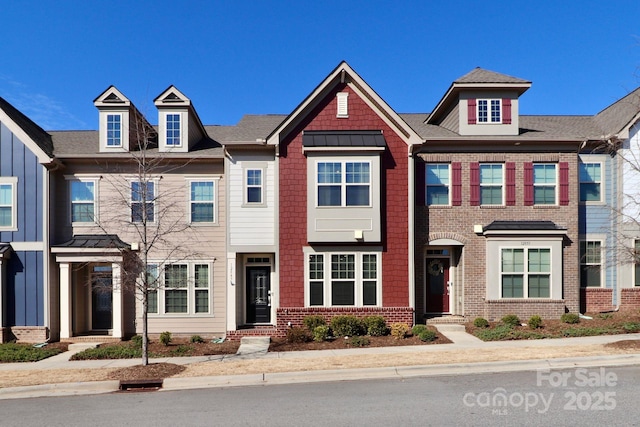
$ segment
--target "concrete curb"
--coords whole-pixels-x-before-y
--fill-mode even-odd
[[[100,394],[113,392],[119,390],[119,381],[113,380],[111,381],[79,382],[71,383],[63,383],[28,386],[5,388],[0,389],[0,400],[5,399],[32,398],[37,397],[54,397],[78,395]]]

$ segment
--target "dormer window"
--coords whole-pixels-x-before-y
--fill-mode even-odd
[[[181,146],[181,139],[180,130],[181,132],[180,114],[166,114],[166,146]]]
[[[502,116],[501,111],[502,111],[500,99],[477,99],[477,123],[502,123]]]
[[[106,141],[108,147],[122,147],[122,114],[107,114],[107,130]]]

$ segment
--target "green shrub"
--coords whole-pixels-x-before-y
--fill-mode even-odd
[[[563,336],[568,337],[594,336],[601,335],[605,335],[614,332],[611,328],[590,327],[569,328],[562,331]]]
[[[142,344],[143,338],[141,335],[133,335],[130,340],[133,346],[137,348],[142,348]]]
[[[636,322],[625,322],[623,325],[623,329],[627,332],[636,332],[640,331],[640,323]]]
[[[580,319],[578,314],[574,313],[565,313],[561,316],[561,320],[563,323],[572,324],[576,324],[580,322]]]
[[[512,335],[513,329],[511,326],[502,324],[503,325],[498,325],[492,329],[480,329],[474,332],[475,336],[484,341],[499,341],[509,339]]]
[[[331,329],[335,336],[353,336],[362,335],[364,328],[361,320],[354,316],[350,315],[340,315],[332,318],[330,323]]]
[[[188,345],[181,344],[171,351],[172,356],[184,356],[189,354],[192,353],[193,349],[192,347]]]
[[[394,338],[399,339],[404,339],[407,335],[410,329],[408,325],[404,323],[398,322],[399,323],[395,323],[391,324],[391,334]]]
[[[529,320],[528,324],[530,329],[538,329],[542,327],[542,318],[538,315],[533,315]]]
[[[190,343],[204,343],[204,339],[199,335],[192,335],[190,338]]]
[[[426,325],[422,324],[417,324],[413,326],[411,330],[412,335],[417,336],[422,332],[428,329]]]
[[[327,340],[329,335],[330,330],[329,326],[325,325],[320,325],[315,328],[312,333],[312,337],[314,341],[318,342],[322,342]]]
[[[504,324],[511,327],[515,327],[520,326],[521,322],[517,315],[513,314],[506,314],[508,315],[503,316],[501,320],[503,324]]]
[[[355,347],[364,347],[369,345],[371,340],[367,337],[363,336],[354,336],[350,338],[350,346]]]
[[[319,326],[324,326],[326,325],[326,321],[324,317],[320,315],[311,315],[304,317],[303,322],[304,326],[311,332],[312,332]]]
[[[366,330],[367,335],[374,336],[383,336],[388,334],[388,328],[385,320],[383,316],[367,316],[362,319],[362,322]]]
[[[165,331],[160,334],[159,340],[164,346],[168,346],[172,339],[171,333],[169,331]]]
[[[613,318],[613,314],[611,313],[601,313],[596,316],[599,318],[605,320]]]
[[[36,348],[31,345],[25,344],[8,343],[4,344],[0,344],[0,363],[27,362],[33,362],[41,360],[57,354],[61,353],[61,349],[50,348],[44,347],[40,348]]]
[[[130,346],[115,345],[113,346],[109,346],[87,349],[81,352],[74,354],[71,358],[71,360],[92,360],[115,359],[123,359],[138,358],[142,356],[141,348]]]
[[[426,329],[419,332],[418,336],[421,341],[426,342],[434,341],[435,340],[437,336],[436,332],[433,331],[428,329]]]
[[[485,328],[489,327],[489,323],[488,320],[482,317],[478,317],[474,319],[473,323],[475,327],[480,328]]]
[[[310,341],[311,338],[309,333],[306,329],[299,327],[293,327],[288,329],[286,335],[286,339],[288,343],[304,343]]]

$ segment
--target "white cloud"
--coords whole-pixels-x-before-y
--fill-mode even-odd
[[[52,98],[44,94],[32,92],[28,86],[6,75],[0,74],[0,95],[15,107],[41,127],[46,130],[58,130],[81,129],[86,128],[86,124],[68,111],[63,104]]]

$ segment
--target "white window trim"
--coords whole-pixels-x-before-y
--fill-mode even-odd
[[[350,159],[346,160],[318,159],[315,162],[315,169],[314,173],[315,177],[315,207],[320,209],[353,208],[358,209],[372,207],[373,199],[372,201],[373,173],[373,164],[371,160]],[[346,183],[346,163],[367,163],[369,166],[369,182],[366,184],[369,188],[369,205],[347,205],[347,186],[352,185],[362,185],[365,183]],[[326,183],[320,184],[318,181],[319,170],[318,169],[320,163],[341,163],[341,183]],[[320,186],[335,186],[340,184],[341,190],[341,204],[333,206],[319,206],[318,192]]]
[[[532,172],[533,202],[533,206],[559,206],[559,167],[558,163],[548,162],[534,162],[532,165]],[[536,184],[535,179],[535,165],[554,165],[555,174],[554,189],[554,203],[550,204],[544,204],[536,203],[535,196],[535,187],[547,187],[551,185],[547,183]]]
[[[17,216],[17,189],[18,177],[0,177],[0,184],[5,185],[10,185],[12,194],[11,217],[11,224],[8,226],[0,226],[0,231],[18,231]]]
[[[499,299],[520,300],[524,301],[529,300],[549,300],[553,299],[553,290],[554,286],[553,275],[553,249],[551,246],[543,245],[528,245],[526,246],[507,245],[498,247],[498,260],[499,266],[498,270],[499,276]],[[528,276],[531,274],[535,275],[537,272],[529,273],[528,258],[528,252],[532,249],[548,249],[549,251],[550,264],[548,273],[549,279],[549,297],[528,297]],[[523,272],[505,273],[502,270],[502,254],[504,249],[523,249],[524,253],[524,259],[525,267]],[[504,274],[523,274],[523,297],[504,297],[503,295],[502,278]]]
[[[183,148],[184,142],[185,121],[182,113],[178,111],[174,111],[172,112],[168,111],[163,113],[163,119],[164,128],[162,138],[164,145],[167,149],[176,148]],[[179,144],[168,144],[168,139],[167,135],[168,129],[168,115],[178,115],[180,127],[179,132]]]
[[[481,206],[505,206],[505,196],[506,198],[505,189],[505,167],[504,163],[498,163],[488,162],[486,163],[480,163],[478,171],[479,175],[479,197]],[[488,165],[495,165],[500,166],[501,170],[501,183],[497,184],[482,184],[482,166]],[[482,203],[482,187],[496,187],[501,186],[501,203],[497,204],[488,204]]]
[[[154,208],[153,215],[154,221],[147,221],[147,225],[155,225],[157,222],[158,207],[159,193],[159,178],[154,178],[150,179],[147,179],[146,182],[152,182],[154,185],[154,197],[153,202]],[[132,190],[131,187],[134,182],[142,182],[141,180],[135,177],[133,177],[128,179],[129,185],[128,192],[129,190],[129,213],[129,224],[141,224],[143,221],[137,222],[132,221],[132,215],[133,203],[145,203],[143,202],[133,202],[131,195]]]
[[[107,112],[105,115],[105,147],[109,149],[119,148],[123,148],[123,128],[124,130],[123,122],[124,118],[122,113]],[[108,128],[109,122],[109,116],[115,116],[120,117],[120,130],[119,128],[120,133],[119,144],[109,145],[109,138],[108,134],[109,130]]]
[[[504,111],[503,110],[502,99],[498,98],[478,98],[476,101],[476,123],[483,125],[502,124],[503,120]],[[492,114],[491,105],[492,101],[497,101],[500,109],[500,121],[492,121]],[[480,121],[480,102],[487,102],[487,121]]]
[[[584,181],[580,180],[580,166],[578,172],[578,181],[579,198],[580,196],[580,187],[582,183],[598,183],[600,186],[600,200],[586,201],[579,200],[579,203],[585,205],[601,205],[605,204],[605,182],[604,178],[605,172],[605,163],[601,160],[580,158],[579,163],[584,165],[593,164],[600,164],[600,181]]]
[[[184,176],[187,183],[186,212],[186,219],[189,224],[196,227],[205,226],[219,225],[218,215],[219,211],[218,200],[218,193],[220,188],[219,184],[220,178],[219,176],[203,175],[201,176],[195,175]],[[213,208],[214,222],[191,222],[191,203],[192,203],[190,194],[191,188],[191,182],[213,182],[214,190],[213,199]]]
[[[99,183],[102,177],[93,175],[83,176],[85,175],[65,175],[65,179],[68,183],[67,185],[69,200],[69,207],[68,222],[74,227],[81,227],[92,226],[99,223]],[[72,207],[73,203],[71,190],[72,182],[94,182],[94,220],[85,222],[73,222],[73,216]]]
[[[580,286],[581,289],[595,289],[602,288],[606,287],[605,278],[605,264],[606,260],[605,255],[605,244],[606,236],[600,236],[589,235],[585,236],[579,236],[579,246],[578,248],[580,257],[579,262],[579,271],[582,275],[582,267],[586,265],[600,265],[600,286],[585,286],[584,288]],[[581,247],[583,242],[595,242],[600,244],[600,262],[599,264],[583,262],[581,254]],[[579,277],[579,285],[582,282],[581,277]]]
[[[424,187],[425,206],[432,207],[436,207],[451,206],[452,200],[452,177],[451,164],[447,163],[429,162],[431,163],[425,163],[425,174],[424,181],[425,189]],[[427,178],[426,173],[428,165],[446,165],[448,172],[448,185],[441,185],[427,184]],[[446,204],[429,204],[427,191],[429,186],[434,187],[446,187],[447,189],[448,200]]]
[[[213,260],[153,261],[149,260],[148,265],[157,265],[159,277],[156,297],[157,301],[158,313],[148,313],[149,317],[157,318],[178,317],[176,318],[195,317],[205,317],[213,315],[213,272],[214,264]],[[175,289],[187,289],[187,313],[171,313],[165,312],[165,291],[173,289],[164,286],[165,276],[165,267],[171,265],[187,265],[188,287]],[[196,294],[196,290],[206,288],[195,288],[195,265],[202,265],[200,264],[208,265],[208,295],[208,306],[209,310],[206,312],[195,312]]]
[[[245,167],[243,170],[243,207],[262,207],[266,206],[265,197],[265,187],[266,169],[261,167]],[[261,171],[261,183],[260,187],[261,201],[259,202],[248,202],[248,192],[249,188],[259,188],[255,185],[249,186],[248,181],[248,171]]]
[[[325,307],[329,308],[342,307],[382,307],[382,251],[371,251],[355,252],[352,250],[335,250],[324,252],[316,252],[309,248],[304,248],[304,266],[305,282],[304,289],[305,307]],[[355,270],[354,285],[354,305],[331,305],[331,255],[354,255]],[[363,277],[363,255],[376,255],[376,305],[363,305],[363,283],[365,280]],[[321,280],[310,280],[309,260],[311,255],[323,255],[323,305],[310,305],[310,282],[316,282]],[[370,282],[373,279],[365,279]]]

